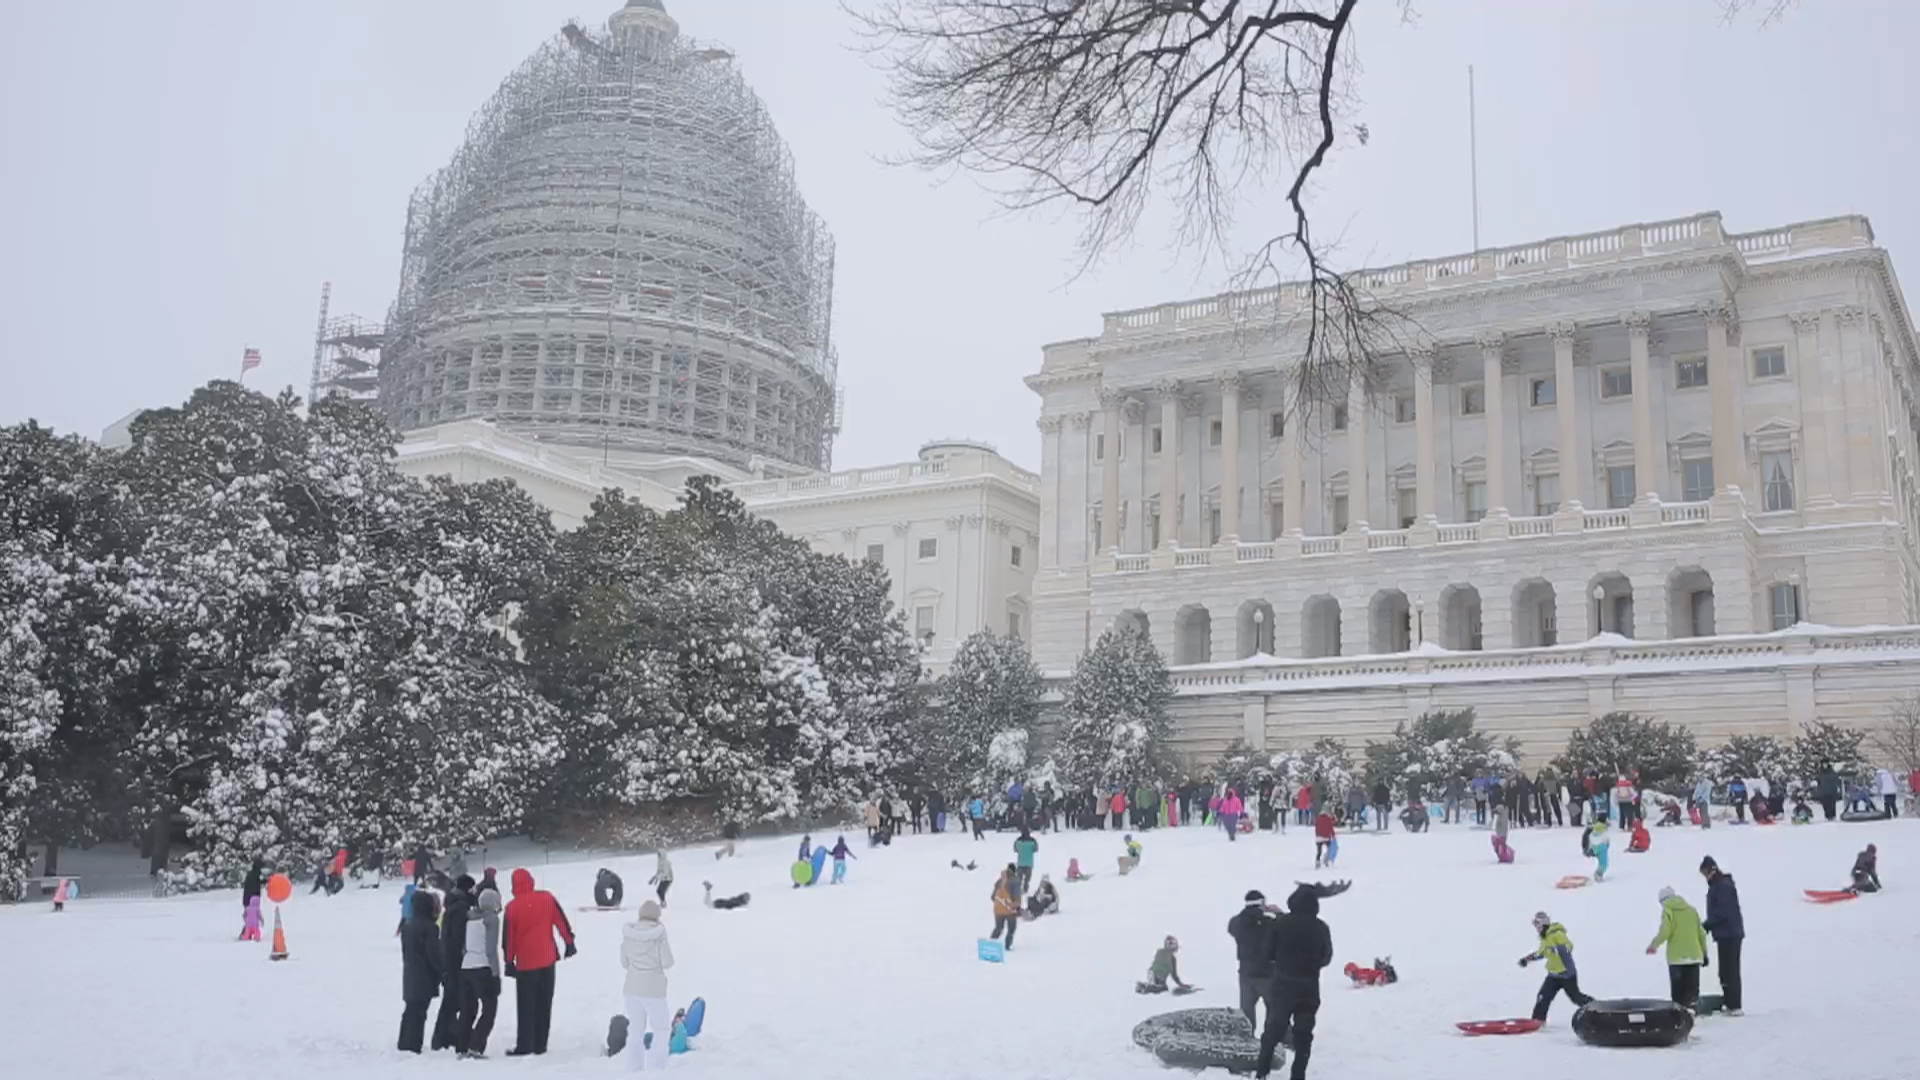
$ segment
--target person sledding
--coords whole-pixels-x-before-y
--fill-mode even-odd
[[[1603,881],[1608,868],[1610,841],[1610,830],[1605,818],[1598,818],[1584,830],[1581,841],[1583,854],[1596,860],[1595,881]]]
[[[1083,873],[1076,858],[1070,858],[1066,876],[1066,880],[1070,883],[1074,883],[1089,880],[1093,875]]]
[[[1130,834],[1126,834],[1123,838],[1126,853],[1118,858],[1118,872],[1123,876],[1129,873],[1138,867],[1142,853],[1142,845]]]
[[[1856,858],[1851,874],[1851,884],[1845,891],[1857,894],[1881,892],[1882,886],[1877,874],[1877,847],[1870,843]]]
[[[1766,796],[1756,793],[1751,799],[1749,805],[1755,823],[1761,825],[1769,825],[1774,823],[1774,816],[1771,805]]]
[[[1806,800],[1804,794],[1796,793],[1794,797],[1794,802],[1791,814],[1791,820],[1793,824],[1808,824],[1812,822],[1813,818],[1811,807]]]
[[[1181,979],[1177,967],[1177,953],[1180,945],[1174,936],[1170,935],[1164,939],[1163,944],[1154,954],[1149,970],[1148,979],[1136,984],[1136,993],[1151,994],[1168,992],[1170,981],[1176,994],[1190,993],[1196,988]]]
[[[1580,990],[1572,952],[1572,944],[1564,928],[1551,920],[1545,912],[1536,912],[1531,923],[1539,936],[1539,947],[1521,958],[1518,965],[1524,968],[1534,961],[1545,961],[1547,974],[1538,992],[1532,1015],[1533,1020],[1545,1022],[1555,996],[1564,993],[1575,1005],[1584,1006],[1593,999]]]
[[[1036,919],[1045,914],[1059,912],[1059,894],[1049,875],[1042,874],[1039,885],[1027,900],[1028,919]]]
[[[1632,826],[1627,851],[1631,853],[1645,853],[1650,849],[1651,835],[1643,820],[1635,819]]]
[[[1351,962],[1346,964],[1343,971],[1356,987],[1382,986],[1397,982],[1397,972],[1389,958],[1376,958],[1371,967],[1363,967]]]

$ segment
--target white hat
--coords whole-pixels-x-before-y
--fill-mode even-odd
[[[1659,890],[1658,897],[1661,902],[1673,897],[1677,894],[1671,886],[1663,887]]]

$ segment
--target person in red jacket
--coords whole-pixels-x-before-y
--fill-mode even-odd
[[[555,984],[555,968],[559,959],[573,957],[577,952],[572,929],[560,905],[550,892],[536,889],[531,873],[522,867],[511,872],[512,901],[506,906],[501,933],[501,951],[505,974],[516,981],[516,1006],[517,1026],[515,1047],[508,1051],[508,1057],[547,1053]],[[564,955],[558,951],[555,941],[556,932],[564,943]]]
[[[1331,866],[1336,852],[1335,845],[1335,821],[1332,815],[1323,811],[1315,817],[1314,822],[1316,858],[1315,867]]]

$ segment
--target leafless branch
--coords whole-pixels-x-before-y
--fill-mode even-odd
[[[1899,765],[1904,773],[1920,769],[1920,697],[1905,697],[1889,708],[1883,724],[1876,731],[1872,739],[1874,747],[1885,760]]]
[[[1764,28],[1782,20],[1789,9],[1797,5],[1798,0],[1719,0],[1723,20],[1729,24],[1744,17],[1750,12],[1757,12],[1759,25]]]

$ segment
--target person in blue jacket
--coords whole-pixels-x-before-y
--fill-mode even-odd
[[[1748,798],[1747,786],[1742,778],[1734,777],[1727,783],[1727,793],[1736,815],[1736,823],[1744,824],[1746,820],[1746,814]]]
[[[1742,1016],[1741,950],[1744,938],[1744,924],[1737,889],[1733,878],[1721,871],[1711,855],[1702,858],[1699,869],[1707,883],[1708,893],[1703,927],[1715,941],[1719,973],[1726,1016]]]
[[[980,796],[976,795],[969,800],[968,811],[972,824],[974,837],[976,841],[984,840],[985,819],[984,814],[984,801]]]

